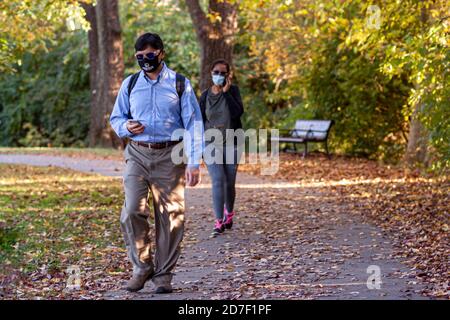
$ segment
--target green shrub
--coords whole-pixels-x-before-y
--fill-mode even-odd
[[[16,66],[17,72],[12,74],[4,74],[0,76],[0,144],[12,146],[57,146],[84,145],[89,127],[90,106],[88,52],[86,34],[82,31],[75,33],[60,32],[58,43],[49,43],[47,51],[41,51],[35,54],[26,53],[23,57],[20,65]]]

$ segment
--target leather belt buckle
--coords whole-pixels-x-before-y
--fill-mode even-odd
[[[166,147],[167,143],[165,142],[163,143],[149,143],[149,147],[153,149],[162,149]]]
[[[136,141],[132,141],[132,143],[151,149],[162,149],[168,147],[172,145],[178,144],[181,140],[179,141],[171,141],[152,143],[147,143]]]

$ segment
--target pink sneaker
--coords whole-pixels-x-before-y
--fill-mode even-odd
[[[235,215],[235,211],[230,212],[229,213],[225,207],[224,210],[224,225],[226,229],[231,229],[233,224],[233,216]]]
[[[225,228],[225,224],[224,224],[223,220],[217,219],[215,222],[214,230],[213,231],[213,235],[215,236],[220,234],[224,232]]]

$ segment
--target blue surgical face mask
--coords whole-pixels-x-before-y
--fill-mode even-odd
[[[223,85],[225,80],[225,76],[221,75],[212,75],[212,80],[215,85],[221,86]]]

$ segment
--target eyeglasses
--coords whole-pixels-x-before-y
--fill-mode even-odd
[[[223,72],[216,70],[212,71],[212,74],[215,75],[220,75],[225,76],[229,73],[227,72]]]
[[[138,60],[143,60],[144,58],[145,57],[151,60],[156,58],[160,53],[160,51],[156,51],[158,52],[150,52],[144,55],[145,54],[137,54],[136,57]]]

